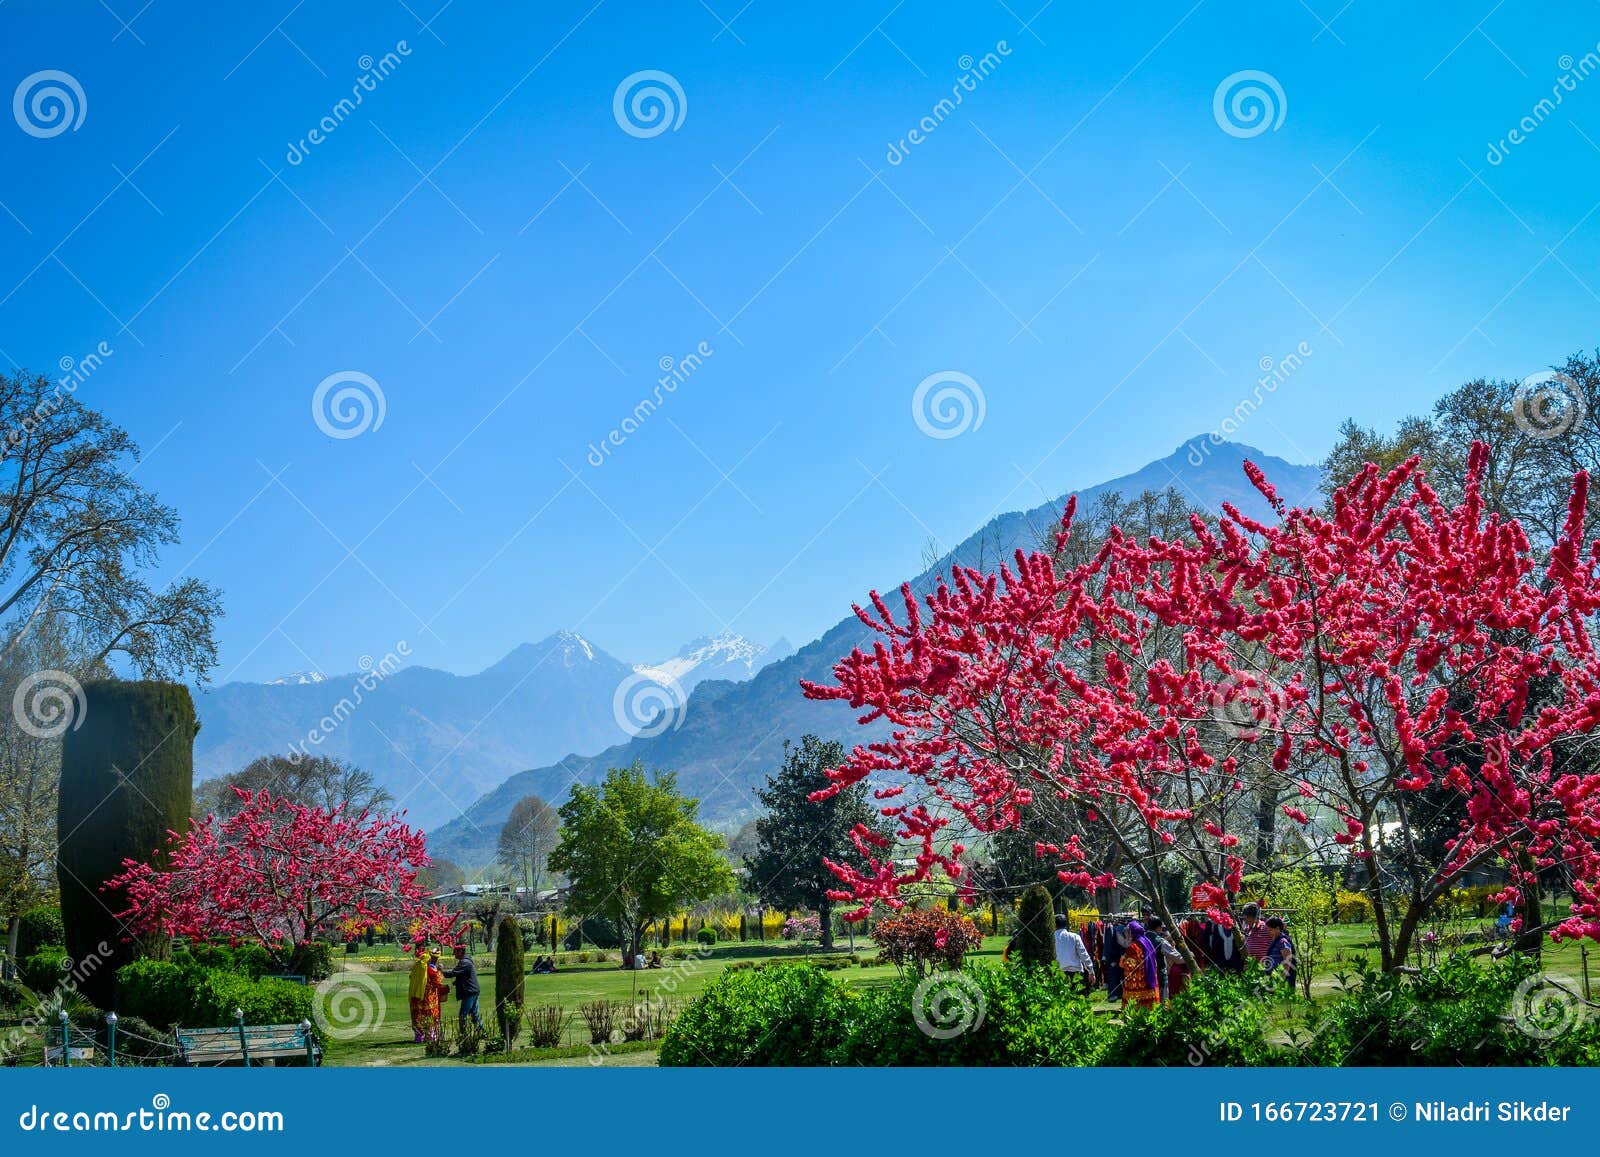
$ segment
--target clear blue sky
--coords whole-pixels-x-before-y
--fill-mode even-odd
[[[1237,436],[1291,460],[1318,458],[1346,415],[1384,426],[1476,374],[1520,378],[1600,339],[1600,76],[1581,80],[1546,114],[1533,108],[1600,39],[1600,8],[1562,4],[1532,20],[1492,4],[1055,4],[983,2],[791,6],[768,0],[508,5],[430,0],[248,5],[12,0],[0,8],[5,94],[42,69],[70,73],[87,102],[78,128],[38,137],[0,116],[0,364],[46,369],[106,342],[115,351],[77,392],[131,429],[149,453],[138,476],[182,512],[185,540],[168,560],[225,588],[220,677],[256,679],[314,665],[336,673],[407,641],[417,662],[471,672],[520,642],[571,626],[626,660],[657,659],[691,636],[730,627],[759,640],[813,638],[870,586],[913,573],[930,536],[950,546],[995,514],[1132,469],[1219,424],[1253,388],[1261,359],[1314,351]],[[910,412],[917,383],[941,370],[968,374],[984,394],[983,424],[955,438],[926,437]],[[384,394],[383,425],[353,438],[331,438],[312,420],[312,392],[339,370],[369,374]],[[1242,69],[1269,72],[1286,96],[1282,124],[1253,137],[1223,132],[1212,110],[1218,83]],[[643,69],[670,73],[686,97],[681,125],[652,137],[625,133],[612,111],[618,83]],[[597,468],[587,456],[656,386],[659,361],[715,351]],[[347,116],[333,109],[387,51],[399,62]],[[996,62],[948,116],[933,108],[989,52]],[[1498,165],[1485,154],[1527,115],[1539,123]],[[895,165],[886,154],[927,115],[938,124]],[[337,126],[292,165],[287,154],[327,115]]]

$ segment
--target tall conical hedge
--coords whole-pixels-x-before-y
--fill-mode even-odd
[[[1019,904],[1019,931],[1017,935],[1017,949],[1023,964],[1054,964],[1054,911],[1051,896],[1043,886],[1036,885],[1024,891]]]
[[[78,991],[101,1007],[110,1008],[116,967],[147,951],[164,951],[164,945],[127,943],[127,933],[113,915],[125,905],[121,897],[100,892],[101,884],[122,870],[125,858],[147,861],[165,844],[168,831],[184,831],[192,813],[193,743],[198,727],[191,695],[184,685],[163,682],[105,680],[85,684],[83,722],[64,733],[58,812],[58,880],[69,955],[78,965]]]
[[[525,986],[524,952],[519,921],[515,915],[507,914],[500,921],[496,936],[495,989],[495,1003],[496,1021],[502,1036],[509,1042],[513,1040],[522,1014]]]

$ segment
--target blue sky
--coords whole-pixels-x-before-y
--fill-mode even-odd
[[[691,636],[730,628],[761,640],[814,638],[869,588],[915,572],[930,537],[951,546],[995,514],[1133,469],[1220,423],[1255,387],[1261,361],[1312,351],[1236,436],[1293,461],[1320,457],[1345,416],[1384,426],[1473,375],[1521,378],[1596,341],[1600,76],[1574,80],[1557,108],[1534,110],[1600,41],[1600,9],[1554,5],[1533,21],[1491,4],[1075,4],[867,2],[806,10],[768,0],[503,6],[465,0],[230,6],[12,1],[0,8],[7,92],[44,69],[69,73],[84,94],[82,124],[47,136],[0,117],[0,365],[45,370],[107,344],[113,352],[77,392],[133,431],[148,453],[137,475],[183,514],[185,539],[167,565],[215,580],[227,595],[218,678],[260,679],[305,666],[342,672],[405,641],[417,662],[471,672],[521,642],[572,626],[625,660],[657,659]],[[311,413],[318,383],[348,370],[377,383],[384,421],[356,437],[329,437]],[[983,396],[983,421],[955,437],[928,437],[910,408],[919,383],[939,373],[963,374]],[[1246,69],[1268,73],[1284,97],[1276,129],[1224,131],[1213,110],[1219,84]],[[670,75],[684,96],[676,129],[624,131],[613,104],[623,79],[647,69]],[[656,391],[661,365],[703,346],[711,353],[596,467],[589,451]],[[347,115],[334,109],[388,52],[394,62]],[[1487,152],[1529,115],[1536,126],[1492,164]],[[889,151],[927,116],[935,127],[891,162]],[[289,158],[324,116],[336,127]],[[960,107],[935,110],[966,75]]]

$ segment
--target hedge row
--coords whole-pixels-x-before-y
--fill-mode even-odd
[[[1342,991],[1315,1010],[1296,1000],[1300,1028],[1275,1031],[1268,1013],[1286,999],[1266,978],[1205,973],[1164,1006],[1107,1017],[1097,996],[1084,995],[1053,968],[978,965],[919,984],[911,980],[860,990],[804,963],[725,973],[689,1004],[667,1034],[659,1056],[661,1065],[880,1065],[1089,1066],[1594,1065],[1600,1062],[1600,1021],[1518,1027],[1509,1016],[1514,995],[1533,967],[1514,961],[1487,968],[1459,958],[1410,980],[1362,969],[1342,982]]]

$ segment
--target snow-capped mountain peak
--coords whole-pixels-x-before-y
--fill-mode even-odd
[[[268,680],[267,685],[281,686],[292,685],[310,685],[322,683],[327,680],[327,676],[319,671],[294,671],[274,679]]]
[[[714,636],[702,636],[684,644],[674,656],[655,663],[635,664],[634,672],[663,684],[675,684],[686,693],[695,685],[707,679],[746,680],[775,657],[771,649],[734,632],[725,631]]]

